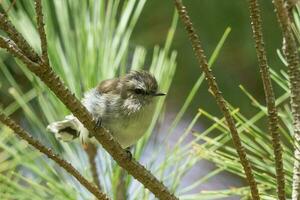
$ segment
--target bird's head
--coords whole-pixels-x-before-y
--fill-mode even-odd
[[[156,79],[153,75],[148,72],[144,71],[131,71],[131,72],[119,78],[115,78],[106,80],[101,82],[97,88],[99,92],[107,97],[112,99],[117,98],[117,99],[121,98],[123,101],[122,107],[131,111],[134,112],[152,103],[157,97],[166,95],[164,93],[158,92],[158,85]]]
[[[120,84],[122,87],[122,96],[125,98],[129,98],[134,100],[138,100],[146,104],[151,102],[154,98],[165,95],[165,93],[158,92],[158,85],[156,79],[153,75],[148,72],[144,71],[132,71],[120,79]]]

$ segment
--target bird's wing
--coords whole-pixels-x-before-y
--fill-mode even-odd
[[[104,93],[114,93],[118,91],[118,90],[117,86],[118,88],[119,79],[117,78],[111,78],[113,79],[108,79],[101,82],[97,87],[97,91],[98,91],[103,94]]]

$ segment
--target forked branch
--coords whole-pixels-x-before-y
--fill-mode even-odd
[[[11,23],[6,14],[0,13],[0,26],[3,31],[4,29],[7,34],[14,42],[23,53],[26,54],[29,59],[35,62],[36,62],[40,59],[39,58],[38,54],[34,52],[33,48],[28,44],[24,38],[16,29],[12,23]]]
[[[181,0],[174,0],[177,10],[187,32],[189,38],[192,44],[193,49],[199,64],[204,73],[209,86],[213,94],[220,109],[225,117],[226,121],[232,137],[233,143],[240,159],[242,165],[248,182],[251,190],[252,198],[256,200],[260,199],[256,181],[255,181],[250,162],[248,161],[246,153],[239,136],[236,128],[235,123],[231,115],[227,104],[220,91],[214,76],[209,66],[205,55],[200,42],[198,35],[197,35],[186,9],[183,5]]]

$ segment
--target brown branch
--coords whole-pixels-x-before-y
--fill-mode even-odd
[[[37,140],[36,140],[29,134],[24,130],[15,122],[13,120],[6,116],[1,112],[0,113],[0,121],[7,126],[12,129],[15,133],[17,135],[22,139],[25,140],[32,146],[52,160],[67,171],[67,172],[73,176],[88,190],[98,199],[101,200],[109,200],[109,198],[103,193],[93,184],[91,183],[87,180],[69,163],[63,159],[61,158],[56,154],[49,148],[46,147]]]
[[[43,18],[42,5],[41,0],[35,0],[35,7],[37,19],[38,30],[40,38],[41,44],[42,53],[42,57],[43,63],[44,61],[46,65],[49,65],[48,51],[47,48],[47,40],[45,31],[44,26]]]
[[[255,41],[256,52],[258,59],[259,66],[264,88],[266,101],[268,112],[268,127],[272,137],[272,141],[273,149],[275,157],[276,175],[277,183],[277,194],[279,200],[285,200],[285,181],[283,165],[282,156],[282,149],[280,140],[280,136],[278,128],[278,117],[277,110],[275,104],[275,96],[273,90],[269,69],[267,61],[267,57],[263,38],[262,27],[262,21],[258,1],[256,0],[249,0],[249,6],[251,22],[253,34],[253,37]]]
[[[273,2],[277,16],[278,21],[282,30],[283,36],[285,40],[285,47],[284,51],[288,64],[288,72],[290,81],[291,99],[291,103],[293,120],[295,144],[296,147],[294,151],[294,155],[295,159],[294,162],[293,179],[292,200],[298,200],[300,197],[300,153],[299,149],[300,135],[300,68],[299,64],[300,64],[298,52],[295,39],[291,27],[291,23],[288,11],[283,0],[274,0]]]
[[[95,161],[97,154],[97,148],[94,144],[90,143],[87,145],[87,149],[85,149],[86,153],[87,154],[90,166],[90,170],[92,175],[93,181],[97,186],[101,191],[101,187],[99,179],[99,174],[98,176],[96,161]]]
[[[235,125],[235,123],[231,115],[227,104],[220,91],[214,76],[209,66],[198,36],[187,13],[186,9],[183,5],[181,0],[174,0],[177,10],[187,32],[189,38],[192,44],[193,49],[199,64],[202,69],[203,70],[210,89],[215,97],[217,103],[225,118],[232,137],[233,143],[240,159],[240,161],[244,169],[245,174],[251,190],[252,198],[256,200],[260,199],[256,181],[255,181],[251,166],[248,160],[244,147],[243,147]]]
[[[29,59],[35,62],[39,61],[39,57],[37,53],[35,53],[32,47],[28,44],[24,38],[16,29],[12,23],[11,23],[6,14],[0,13],[0,25],[1,29],[5,31],[8,35],[22,51]]]
[[[21,60],[28,68],[30,70],[41,79],[78,119],[89,131],[89,132],[94,134],[95,138],[99,141],[106,150],[114,159],[117,163],[127,171],[135,178],[139,181],[154,194],[157,198],[167,200],[179,199],[175,195],[171,194],[161,181],[157,179],[143,166],[133,159],[129,158],[127,153],[120,145],[105,129],[101,127],[97,127],[96,123],[90,114],[86,109],[74,95],[64,85],[60,79],[53,71],[49,66],[45,66],[45,63],[37,63],[33,62],[24,55],[11,40],[0,37],[0,47],[6,49],[10,53]],[[0,23],[0,28],[6,31],[1,25]]]

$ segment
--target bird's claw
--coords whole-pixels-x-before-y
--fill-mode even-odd
[[[94,129],[96,132],[96,128],[97,129],[101,127],[102,127],[102,118],[94,118],[93,120],[95,121],[95,125]],[[89,133],[88,137],[90,138],[94,136],[93,134]]]
[[[132,154],[130,150],[130,147],[126,148],[125,150],[127,154],[127,158],[128,160],[132,160]]]
[[[100,128],[102,125],[102,118],[98,117],[100,118],[97,118],[95,119],[96,123],[95,129]]]

